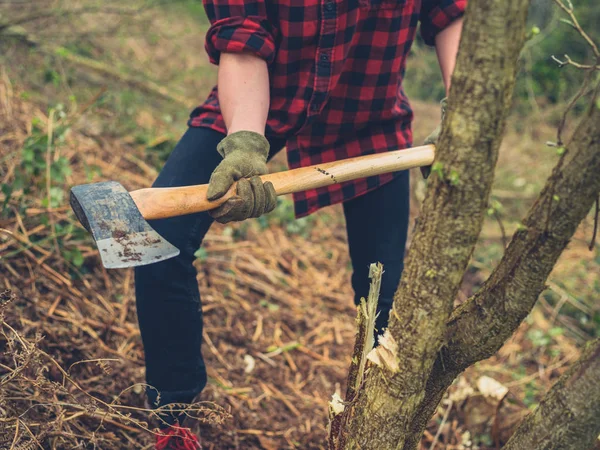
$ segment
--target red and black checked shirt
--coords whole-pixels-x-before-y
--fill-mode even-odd
[[[211,26],[206,37],[205,46],[212,63],[218,64],[221,52],[252,52],[267,61],[270,73],[270,108],[266,128],[267,137],[285,138],[289,169],[352,157],[410,147],[412,143],[411,123],[412,111],[401,86],[406,60],[420,20],[422,37],[428,45],[433,45],[436,34],[464,13],[467,0],[203,0]],[[307,215],[324,206],[348,200],[372,190],[394,178],[393,173],[294,194],[296,217]],[[194,110],[189,121],[189,126],[203,126],[225,133],[226,127],[220,111],[217,92],[214,88],[205,103]]]

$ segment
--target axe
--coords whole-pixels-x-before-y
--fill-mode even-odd
[[[210,203],[206,196],[208,185],[202,185],[167,188],[149,188],[128,192],[119,182],[109,181],[75,186],[70,191],[70,204],[78,220],[92,235],[97,245],[103,265],[107,268],[120,268],[144,265],[162,261],[178,255],[180,251],[164,239],[145,220],[159,219],[211,210],[224,202],[236,193],[236,184],[222,197]],[[327,186],[361,178],[423,166],[431,165],[434,159],[434,145],[427,145],[419,147],[345,159],[261,176],[262,182],[271,181],[278,196]]]

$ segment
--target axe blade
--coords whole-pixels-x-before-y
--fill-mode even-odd
[[[70,196],[70,204],[77,218],[81,223],[92,235],[98,248],[104,268],[121,268],[139,266],[159,262],[178,255],[179,250],[159,235],[147,222],[141,214],[134,201],[125,188],[118,182],[110,181],[76,186],[71,189]]]

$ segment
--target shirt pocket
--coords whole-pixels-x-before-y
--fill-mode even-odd
[[[396,9],[399,11],[408,3],[414,0],[359,0],[360,8],[365,8],[371,10],[392,10]]]

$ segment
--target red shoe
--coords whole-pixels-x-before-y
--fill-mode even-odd
[[[156,436],[156,443],[155,450],[202,450],[202,447],[197,436],[188,428],[185,428],[174,425],[160,430],[160,434]]]

